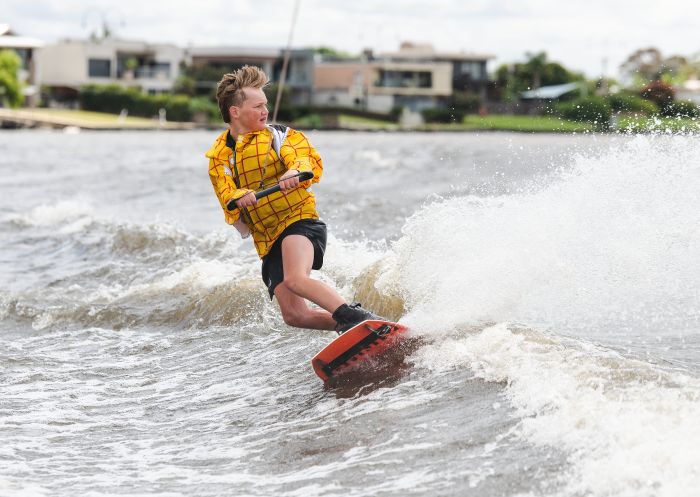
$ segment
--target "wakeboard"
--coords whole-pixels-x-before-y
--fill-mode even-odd
[[[381,361],[381,356],[397,345],[403,338],[408,329],[401,324],[379,320],[365,320],[336,338],[315,356],[311,361],[314,371],[325,382],[337,376],[365,366],[371,367],[372,361]]]

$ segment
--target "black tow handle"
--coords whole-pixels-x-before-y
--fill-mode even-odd
[[[255,194],[256,199],[260,199],[273,193],[280,191],[280,186],[278,182],[277,184],[257,192]],[[312,172],[306,171],[286,179],[289,179],[295,177],[299,178],[300,182],[309,180],[313,179],[314,175]],[[229,202],[226,206],[229,211],[232,211],[238,208],[235,202],[240,199],[234,199]]]

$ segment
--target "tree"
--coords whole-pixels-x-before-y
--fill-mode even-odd
[[[651,82],[642,89],[640,93],[642,97],[655,103],[662,112],[675,100],[675,89],[670,85],[661,81],[656,80]]]
[[[21,62],[20,58],[15,52],[8,50],[0,50],[0,103],[14,108],[22,105],[24,98],[21,89],[22,86],[17,77]]]
[[[496,72],[497,85],[502,89],[505,99],[509,100],[517,98],[521,92],[545,86],[563,84],[584,79],[582,74],[570,71],[557,62],[548,61],[546,52],[533,53],[527,52],[527,62],[504,65],[500,66]]]
[[[664,57],[658,48],[650,47],[634,51],[620,67],[621,72],[627,80],[632,82],[638,86],[643,86],[652,81],[663,81],[669,83],[677,83],[679,78],[683,78],[687,71],[689,63],[686,57],[676,55]]]

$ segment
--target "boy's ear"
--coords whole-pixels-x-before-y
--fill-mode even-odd
[[[237,119],[239,116],[239,110],[235,105],[234,107],[233,105],[229,107],[229,117],[232,119]]]

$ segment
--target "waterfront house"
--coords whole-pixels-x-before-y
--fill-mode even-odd
[[[139,41],[105,38],[85,40],[64,40],[57,43],[47,45],[40,51],[41,82],[47,90],[49,98],[56,100],[74,101],[82,86],[90,84],[116,84],[126,87],[135,87],[151,95],[171,91],[180,73],[180,68],[185,59],[185,50],[173,44],[157,44]]]

